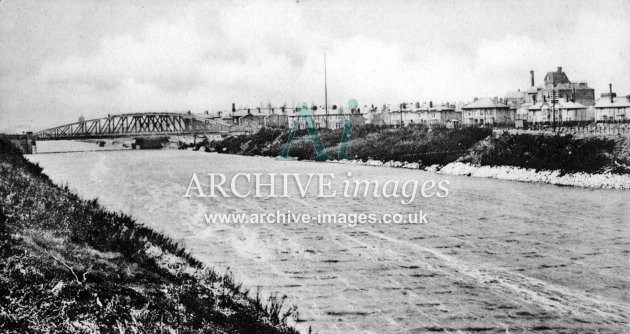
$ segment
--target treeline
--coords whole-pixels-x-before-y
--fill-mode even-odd
[[[284,298],[273,295],[268,301],[262,301],[259,294],[252,296],[231,278],[230,274],[220,275],[205,267],[171,239],[135,222],[131,217],[103,209],[96,200],[83,200],[67,189],[55,186],[38,166],[27,161],[18,149],[5,139],[0,138],[0,332],[7,333],[229,333],[298,333],[285,322],[296,309],[283,307]]]

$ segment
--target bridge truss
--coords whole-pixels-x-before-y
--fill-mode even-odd
[[[190,114],[170,113],[135,113],[133,114],[126,114],[114,115],[103,118],[87,120],[60,126],[40,131],[34,134],[38,140],[75,139],[152,135],[173,135],[215,133],[225,133],[230,131],[232,125]]]

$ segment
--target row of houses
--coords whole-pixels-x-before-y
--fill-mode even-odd
[[[459,113],[455,104],[446,103],[439,105],[434,105],[431,101],[427,103],[401,103],[398,108],[392,110],[391,106],[385,105],[380,111],[373,107],[368,109],[368,113],[365,116],[366,122],[370,124],[383,125],[407,126],[415,124],[423,124],[427,125],[436,124],[445,124],[448,122],[460,121]]]
[[[288,108],[284,107],[278,108],[270,107],[245,108],[237,109],[233,103],[231,112],[223,113],[225,112],[210,113],[207,111],[202,115],[197,115],[198,118],[204,118],[208,121],[222,122],[236,127],[241,128],[245,131],[250,130],[256,130],[262,127],[293,127],[298,116],[299,108]],[[311,113],[316,127],[333,129],[342,128],[344,123],[340,120],[349,119],[353,125],[360,126],[366,124],[366,115],[359,109],[352,110],[340,108],[331,105],[330,111],[320,106],[311,107]],[[303,120],[299,120],[299,126],[304,129],[306,125]]]
[[[475,98],[471,103],[447,103],[435,104],[430,102],[401,103],[394,107],[385,104],[380,108],[366,105],[362,108],[346,109],[334,105],[329,108],[318,106],[311,107],[314,123],[319,128],[335,129],[343,127],[343,119],[350,120],[355,127],[365,124],[408,126],[416,124],[435,125],[498,125],[513,126],[517,124],[586,121],[612,122],[629,120],[630,108],[630,95],[618,97],[609,85],[609,92],[602,94],[599,99],[595,99],[594,90],[584,81],[571,82],[560,66],[555,71],[545,74],[543,86],[535,86],[534,74],[531,70],[531,86],[525,91],[508,92],[503,98]],[[237,109],[233,103],[231,112],[206,113],[205,117],[209,120],[219,121],[248,130],[255,130],[261,127],[293,127],[300,108],[274,107],[241,108]],[[305,128],[304,121],[297,125]]]

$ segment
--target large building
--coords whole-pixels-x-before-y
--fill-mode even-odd
[[[527,108],[528,112],[526,120],[532,123],[570,122],[581,121],[587,121],[592,120],[587,111],[587,107],[577,102],[572,102],[566,98],[561,100],[553,106],[548,102],[539,102]]]
[[[544,85],[536,87],[534,79],[534,71],[530,71],[531,77],[530,87],[527,92],[529,103],[534,105],[545,101],[553,102],[554,93],[557,100],[567,100],[579,103],[587,107],[595,105],[595,93],[594,89],[589,87],[586,81],[581,81],[571,82],[568,77],[563,71],[562,67],[558,67],[556,72],[548,72],[545,76],[544,81]]]

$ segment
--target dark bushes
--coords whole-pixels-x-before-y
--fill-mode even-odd
[[[401,128],[393,128],[371,125],[353,128],[348,149],[348,155],[364,160],[373,159],[383,161],[419,162],[425,165],[438,164],[446,164],[455,160],[465,152],[477,142],[491,134],[491,129],[475,128],[451,129],[441,128],[431,129],[422,126]],[[286,145],[289,134],[289,130],[267,129],[262,129],[257,133],[249,136],[245,135],[227,138],[220,142],[216,143],[217,152],[250,155],[279,156]],[[343,133],[343,129],[329,130],[319,130],[320,137],[329,155],[336,159]],[[309,159],[316,154],[312,142],[293,142],[289,151],[290,156],[303,160]],[[306,130],[299,130],[298,135],[307,136]]]
[[[424,165],[447,164],[454,161],[464,153],[477,142],[491,134],[491,129],[477,128],[448,129],[444,128],[429,129],[423,127],[413,128],[391,129],[369,134],[362,140],[351,141],[349,152],[361,160],[373,159],[385,162],[391,160],[405,162],[419,162]]]
[[[552,136],[521,134],[514,135],[505,133],[499,137],[492,139],[487,148],[480,153],[479,163],[483,165],[503,165],[530,168],[538,170],[560,170],[564,172],[580,172],[597,173],[613,165],[613,159],[615,148],[614,140],[603,138],[594,138],[576,139],[569,135],[565,136]]]
[[[270,145],[282,135],[284,134],[288,136],[288,133],[284,133],[282,130],[273,128],[263,128],[256,133],[251,135],[241,135],[229,137],[217,142],[213,142],[213,145],[216,151],[220,153],[226,153],[248,155],[264,155],[269,154],[268,152]]]
[[[569,135],[563,136],[553,136],[504,133],[495,139],[491,128],[465,127],[458,129],[450,129],[442,127],[430,128],[420,125],[402,128],[367,125],[354,128],[348,147],[348,155],[364,161],[369,160],[411,162],[416,162],[423,166],[448,164],[459,159],[465,162],[486,165],[503,165],[537,169],[558,170],[565,172],[583,172],[594,173],[606,171],[617,173],[630,173],[630,160],[626,149],[621,149],[622,153],[615,146],[628,147],[622,142],[616,143],[613,139],[599,138],[576,139]],[[215,142],[217,152],[248,155],[279,156],[284,148],[289,134],[289,130],[261,129],[258,133],[227,138],[220,142]],[[319,134],[328,154],[333,158],[337,158],[339,144],[343,133],[343,129],[331,130],[321,129]],[[303,160],[307,160],[316,155],[313,144],[308,142],[293,142],[289,151],[290,156]],[[308,136],[307,130],[300,130],[297,135]]]

